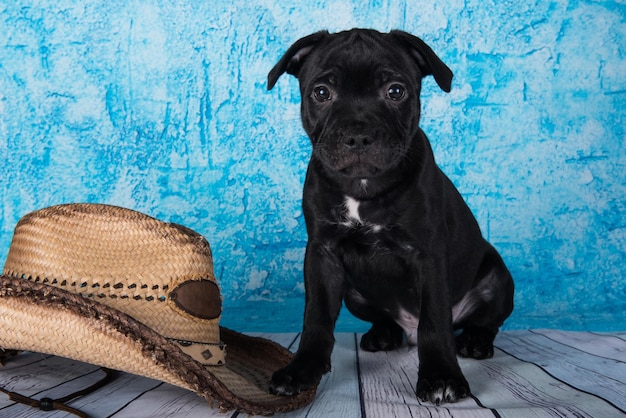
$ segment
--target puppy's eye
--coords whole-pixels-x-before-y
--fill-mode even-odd
[[[397,101],[402,99],[405,95],[405,87],[400,84],[393,84],[388,87],[388,89],[386,93],[386,97],[392,100]]]
[[[319,102],[324,102],[329,100],[332,98],[331,89],[326,86],[322,85],[314,88],[313,93],[314,98]]]

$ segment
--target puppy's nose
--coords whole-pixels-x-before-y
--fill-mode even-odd
[[[366,148],[371,145],[373,141],[371,137],[367,135],[357,134],[355,135],[346,135],[343,139],[344,145],[351,149],[356,148]]]

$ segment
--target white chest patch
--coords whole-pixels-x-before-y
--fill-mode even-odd
[[[359,227],[364,227],[368,228],[372,232],[376,233],[383,230],[383,226],[377,224],[369,223],[363,220],[360,214],[359,209],[361,202],[347,195],[344,202],[345,208],[345,220],[340,223],[344,226],[352,228]]]
[[[347,210],[347,217],[349,221],[355,222],[359,224],[363,223],[361,219],[358,211],[360,204],[360,202],[352,197],[346,196],[345,202],[345,206]]]

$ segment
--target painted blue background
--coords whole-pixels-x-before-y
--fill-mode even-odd
[[[0,3],[0,153],[1,159],[0,258],[5,258],[16,221],[27,212],[54,204],[80,201],[110,203],[139,210],[162,219],[182,223],[204,234],[213,246],[216,272],[226,297],[224,324],[243,330],[300,330],[303,297],[302,263],[306,238],[301,207],[301,189],[310,147],[300,125],[297,80],[284,76],[271,93],[266,91],[266,74],[293,41],[323,27],[335,31],[358,26],[387,30],[399,27],[424,38],[455,73],[452,93],[444,94],[430,78],[424,81],[422,124],[433,144],[438,161],[466,198],[488,238],[501,252],[517,281],[516,308],[506,327],[549,327],[605,330],[626,328],[626,149],[625,145],[626,69],[626,6],[624,1],[520,1],[444,0],[431,3],[399,0],[286,2],[267,0],[159,1],[49,1]],[[340,330],[364,328],[346,312],[340,317]]]

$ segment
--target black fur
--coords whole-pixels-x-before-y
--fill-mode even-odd
[[[282,73],[294,74],[300,80],[302,123],[313,144],[313,150],[304,187],[303,205],[308,235],[305,264],[306,305],[301,343],[293,361],[273,375],[270,389],[276,394],[290,395],[317,384],[330,367],[334,327],[343,300],[354,315],[373,324],[371,330],[362,337],[361,348],[369,351],[390,350],[401,346],[405,333],[412,342],[417,334],[419,362],[417,393],[419,398],[435,403],[452,402],[469,395],[469,386],[458,365],[456,354],[476,358],[493,356],[493,340],[499,328],[513,309],[513,281],[499,254],[482,236],[478,224],[457,190],[435,163],[430,145],[419,125],[421,79],[431,74],[444,92],[451,89],[452,72],[421,39],[401,31],[381,33],[372,30],[356,29],[339,33],[318,32],[297,41],[268,74],[268,89],[272,88]],[[463,330],[455,341],[454,328]]]

